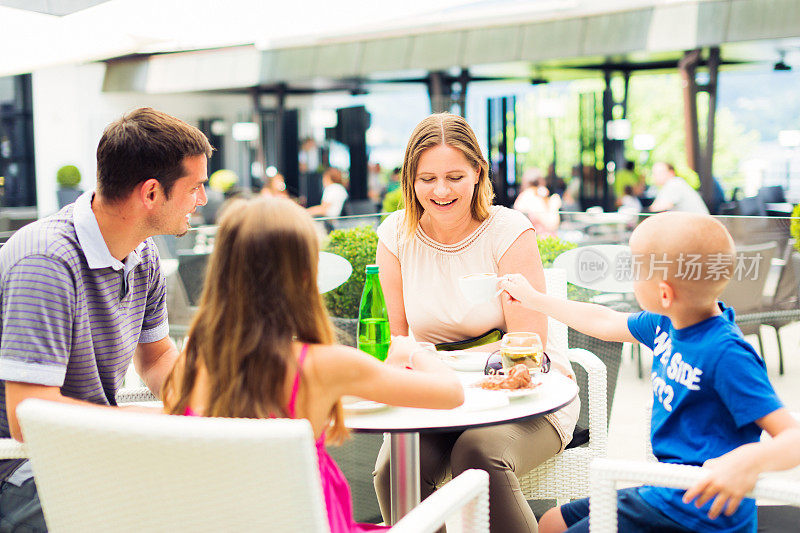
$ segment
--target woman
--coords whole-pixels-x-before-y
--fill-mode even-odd
[[[201,303],[190,330],[189,340],[165,386],[164,404],[166,413],[200,416],[262,418],[277,417],[306,418],[314,429],[321,478],[331,532],[337,533],[375,530],[377,526],[353,523],[349,486],[325,448],[326,435],[334,444],[346,437],[341,404],[342,395],[352,395],[388,404],[433,408],[453,408],[463,402],[463,390],[455,374],[428,352],[408,338],[395,338],[385,364],[353,348],[333,344],[334,334],[317,288],[318,242],[312,218],[299,206],[288,199],[235,200],[224,210],[205,281]]]
[[[307,208],[309,213],[315,216],[332,217],[337,217],[342,215],[344,205],[348,198],[348,194],[347,190],[344,186],[344,180],[341,172],[338,168],[331,167],[324,172],[322,178],[323,189],[321,203]]]
[[[554,234],[560,223],[559,209],[561,205],[561,198],[556,194],[551,195],[545,184],[544,178],[537,169],[530,169],[524,173],[522,181],[523,189],[516,198],[513,208],[526,214],[531,221],[535,230],[539,235],[548,234]]]
[[[268,177],[261,189],[260,194],[266,197],[285,198],[289,198],[289,195],[287,191],[284,176],[279,173],[271,177]]]
[[[386,297],[392,335],[408,335],[411,330],[416,340],[436,343],[456,341],[477,337],[494,328],[510,331],[536,331],[546,342],[547,332],[546,317],[534,311],[502,306],[499,299],[471,305],[457,287],[459,277],[472,273],[522,274],[541,291],[546,286],[535,234],[529,220],[519,212],[491,205],[493,195],[486,162],[471,128],[461,117],[445,113],[428,116],[414,129],[406,150],[401,179],[406,209],[393,213],[380,225],[377,255],[381,282]],[[454,476],[469,468],[481,468],[490,473],[490,521],[492,532],[537,531],[535,518],[521,491],[517,478],[560,451],[570,441],[579,409],[577,400],[557,413],[530,421],[450,433],[421,435],[420,454],[423,499],[451,472]],[[377,460],[375,485],[384,518],[389,512],[388,448],[385,444]],[[554,368],[574,377],[565,355],[548,350]],[[479,350],[494,350],[495,345],[484,345]]]

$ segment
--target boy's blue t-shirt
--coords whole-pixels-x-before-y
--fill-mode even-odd
[[[662,462],[701,466],[706,460],[718,457],[744,444],[759,441],[761,430],[754,421],[782,407],[781,403],[767,377],[765,364],[735,325],[733,309],[720,304],[722,314],[688,327],[676,330],[668,317],[644,311],[630,316],[627,321],[630,332],[641,343],[653,350],[651,381],[654,396],[651,424],[651,441],[654,454]],[[721,515],[713,521],[707,515],[713,499],[700,508],[682,502],[683,490],[655,487],[641,487],[640,494],[647,502],[677,522],[696,531],[756,531],[756,510],[754,499],[744,499],[733,516]]]

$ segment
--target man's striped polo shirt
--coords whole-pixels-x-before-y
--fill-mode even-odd
[[[122,262],[111,256],[91,208],[92,192],[88,192],[54,215],[35,222],[17,231],[0,250],[0,381],[0,437],[11,436],[6,412],[4,380],[60,387],[62,395],[104,405],[114,405],[116,393],[121,387],[137,344],[161,340],[168,335],[165,281],[160,269],[157,249],[151,238],[142,243]],[[22,461],[0,461],[0,480],[4,480]]]

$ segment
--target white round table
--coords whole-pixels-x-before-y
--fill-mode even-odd
[[[318,277],[318,287],[321,294],[328,292],[338,287],[349,279],[352,273],[352,266],[347,259],[335,254],[327,252],[319,252]]]
[[[472,372],[457,372],[465,388],[465,404],[455,409],[444,410],[396,407],[388,407],[373,412],[356,414],[346,412],[345,425],[355,432],[390,433],[391,525],[420,503],[419,438],[420,432],[455,431],[532,419],[558,410],[573,400],[578,395],[578,385],[558,372],[542,374],[543,383],[532,395],[510,399],[502,392],[483,390],[468,386],[484,376],[480,373]]]
[[[621,245],[603,244],[582,246],[565,251],[556,257],[553,264],[554,268],[565,269],[567,281],[577,286],[609,293],[633,293],[633,277],[637,275],[629,245]],[[637,258],[639,265],[642,258]]]

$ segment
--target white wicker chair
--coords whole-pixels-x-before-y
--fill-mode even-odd
[[[128,403],[152,401],[156,401],[159,399],[146,387],[121,389],[116,396],[117,404],[122,405]],[[0,438],[0,459],[21,459],[29,457],[24,443],[19,442],[12,438]]]
[[[548,322],[548,344],[552,344],[557,349],[566,351],[571,362],[580,364],[586,370],[588,377],[588,391],[580,395],[588,400],[589,426],[589,445],[569,449],[550,459],[519,479],[524,494],[527,499],[556,499],[563,504],[567,499],[586,497],[589,493],[589,465],[594,458],[606,456],[607,446],[607,390],[606,367],[594,354],[582,349],[567,349],[567,326],[549,317]],[[545,269],[547,294],[562,298],[567,297],[566,274],[563,269]]]
[[[311,428],[307,420],[267,420],[185,417],[124,412],[36,400],[24,400],[17,412],[31,460],[44,513],[50,531],[276,531],[329,531]],[[402,519],[394,528],[398,532],[433,532],[447,521],[449,531],[488,531],[488,474],[474,470],[464,473]]]
[[[590,532],[595,533],[617,533],[617,503],[616,486],[617,482],[635,483],[686,489],[701,480],[705,474],[704,469],[700,467],[674,464],[603,459],[598,459],[592,462],[590,473],[591,478],[590,507]],[[785,502],[800,507],[800,482],[779,478],[761,477],[749,496]]]

